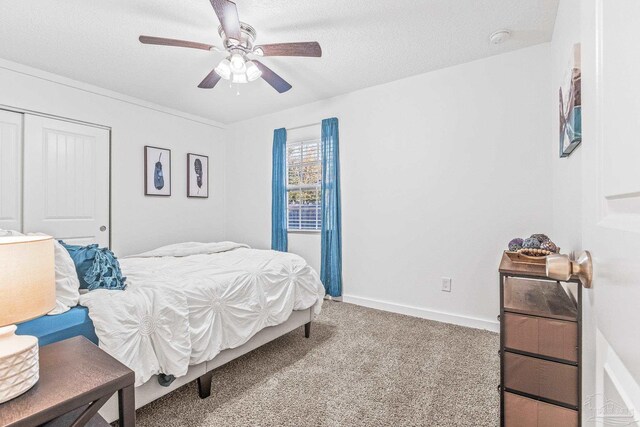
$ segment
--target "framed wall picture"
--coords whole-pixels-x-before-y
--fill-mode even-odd
[[[171,150],[150,146],[144,146],[144,162],[145,184],[145,195],[154,196],[171,196]]]
[[[581,142],[582,131],[581,108],[581,73],[580,44],[574,44],[565,76],[559,91],[559,113],[560,157],[568,157]]]
[[[208,198],[209,194],[209,173],[208,156],[189,153],[187,155],[187,197],[204,198]]]

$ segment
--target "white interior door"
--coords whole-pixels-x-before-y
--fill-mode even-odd
[[[22,200],[22,175],[21,171],[22,161],[22,114],[0,110],[0,228],[10,230],[15,230],[20,231],[22,228],[22,214],[21,210]]]
[[[637,42],[640,38],[640,0],[586,0],[582,20],[583,57],[582,94],[584,137],[582,145],[583,155],[583,245],[594,257],[594,276],[593,289],[584,291],[583,403],[584,425],[640,425],[640,82],[640,58]]]
[[[109,246],[109,158],[110,154],[108,130],[44,117],[24,114],[24,191],[23,228],[25,232],[43,232],[70,243],[84,244],[97,243],[103,246]]]

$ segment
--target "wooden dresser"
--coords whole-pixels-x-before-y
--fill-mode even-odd
[[[561,283],[547,277],[544,264],[526,264],[514,262],[504,253],[499,267],[500,277],[500,339],[501,381],[500,385],[501,401],[501,427],[580,427],[581,386],[581,287],[577,278]],[[570,288],[572,292],[567,292],[564,288]]]

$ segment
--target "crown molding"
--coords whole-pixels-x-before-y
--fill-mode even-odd
[[[227,126],[219,122],[173,109],[137,98],[65,77],[0,58],[0,69],[2,69],[36,78],[81,91],[116,100],[173,116],[221,129],[227,129]]]

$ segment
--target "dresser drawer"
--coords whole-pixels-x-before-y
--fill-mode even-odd
[[[521,278],[509,277],[504,280],[503,291],[503,306],[505,311],[522,314],[556,319],[570,321],[578,321],[578,311],[576,303],[559,282],[547,280],[534,280]]]
[[[577,406],[578,402],[578,370],[576,366],[519,355],[507,351],[503,353],[504,367],[504,386],[509,389],[552,400],[570,405]]]
[[[538,401],[507,392],[504,392],[504,427],[577,427],[579,423],[577,411]]]
[[[577,345],[578,331],[577,323],[567,321],[543,318],[511,313],[504,313],[504,330],[505,336],[504,345],[508,348],[576,362],[578,358]]]

